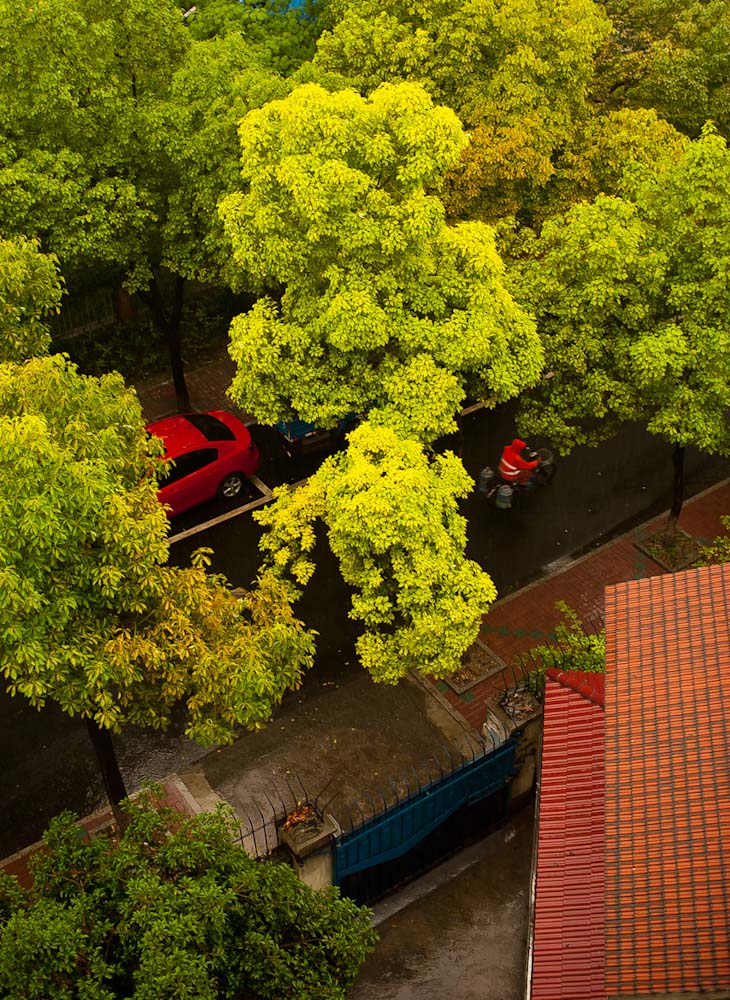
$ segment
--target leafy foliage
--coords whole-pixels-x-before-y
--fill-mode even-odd
[[[716,537],[710,545],[702,546],[700,557],[694,565],[703,566],[720,564],[730,562],[730,516],[726,515],[721,518],[721,522],[724,529],[725,533]]]
[[[145,296],[155,323],[168,340],[179,404],[184,407],[186,394],[179,338],[185,280],[194,277],[221,287],[231,280],[230,257],[216,208],[220,196],[239,187],[237,122],[249,109],[287,92],[287,86],[266,61],[266,56],[237,33],[207,41],[193,41],[174,0],[41,0],[30,9],[16,10],[8,0],[0,0],[0,233],[32,235],[57,256],[69,280],[99,274]],[[166,286],[160,275],[166,267],[177,279]]]
[[[63,291],[62,281],[59,274],[55,257],[40,254],[37,242],[20,237],[13,240],[0,240],[0,361],[22,361],[29,357],[45,353],[50,343],[50,335],[45,319],[50,314],[58,312]]]
[[[304,585],[314,570],[315,521],[323,521],[345,582],[355,589],[350,616],[362,622],[365,630],[355,647],[363,665],[376,680],[394,683],[413,667],[440,677],[459,668],[462,654],[475,640],[484,613],[497,594],[490,579],[475,562],[465,559],[465,519],[458,514],[457,499],[468,494],[474,486],[460,463],[451,453],[428,460],[418,442],[401,438],[391,428],[364,423],[350,434],[347,451],[328,459],[314,476],[294,491],[279,490],[276,502],[256,516],[269,531],[261,543],[275,572]]]
[[[222,578],[205,574],[205,552],[187,569],[167,567],[167,519],[156,497],[157,445],[145,436],[138,400],[115,373],[98,379],[82,376],[60,355],[0,366],[0,670],[11,694],[21,694],[39,708],[51,697],[69,714],[93,718],[101,727],[117,730],[127,722],[165,728],[174,707],[182,700],[188,711],[187,735],[204,743],[232,740],[234,725],[261,726],[286,688],[297,686],[303,670],[312,663],[313,640],[291,614],[289,588],[267,573],[241,602],[234,599]]]
[[[544,690],[545,675],[547,670],[551,668],[567,671],[575,671],[593,673],[603,673],[605,669],[606,641],[604,630],[594,633],[586,632],[584,625],[576,611],[563,601],[558,601],[555,606],[564,619],[555,626],[553,642],[537,645],[519,659],[523,668],[531,668],[527,678],[527,688],[534,694],[541,696]]]
[[[9,1000],[59,1000],[65,998],[152,1000],[212,1000],[245,996],[283,1000],[342,1000],[375,941],[367,911],[340,897],[334,887],[318,893],[301,882],[289,866],[251,859],[231,841],[233,818],[226,810],[184,819],[148,798],[125,806],[131,821],[118,842],[104,837],[82,842],[73,814],[56,816],[44,838],[47,850],[34,856],[35,887],[24,893],[9,876],[0,876],[0,993]]]
[[[504,289],[502,265],[490,229],[478,223],[447,227],[440,199],[428,192],[464,147],[466,138],[451,110],[435,106],[419,85],[403,84],[382,86],[366,101],[351,90],[330,94],[317,85],[300,86],[287,98],[250,113],[241,125],[242,170],[248,191],[225,198],[220,208],[238,266],[263,281],[285,286],[280,302],[266,296],[233,323],[231,353],[239,366],[231,390],[233,398],[265,423],[297,416],[327,427],[348,412],[405,401],[417,381],[422,398],[430,401],[430,414],[420,413],[416,402],[403,407],[399,421],[424,441],[453,429],[453,414],[467,390],[479,398],[508,399],[537,378],[542,354],[533,326]]]
[[[548,222],[522,264],[522,293],[535,312],[545,345],[547,376],[524,405],[519,426],[524,433],[548,433],[564,450],[581,443],[598,443],[626,420],[644,420],[649,431],[678,446],[691,444],[710,453],[725,454],[730,450],[730,434],[726,417],[730,401],[727,373],[730,368],[730,290],[727,248],[730,243],[730,155],[724,141],[709,128],[678,160],[636,179],[634,200],[600,197],[592,204],[575,206],[565,217]]]
[[[330,3],[328,16],[334,26],[320,37],[315,63],[325,74],[338,73],[367,95],[384,82],[404,80],[422,85],[436,102],[452,107],[470,131],[470,143],[453,174],[448,196],[449,209],[457,218],[468,214],[492,220],[514,212],[552,176],[554,155],[571,142],[576,125],[588,113],[587,98],[595,53],[610,28],[601,8],[588,0],[509,0],[500,4],[458,0],[422,0],[418,5],[404,0],[337,0]]]
[[[0,133],[3,139],[3,155],[0,161],[0,226],[4,232],[43,235],[43,247],[57,253],[64,268],[110,262],[133,271],[146,257],[145,248],[156,217],[156,193],[148,178],[165,165],[150,139],[164,123],[159,118],[160,102],[167,94],[174,71],[184,60],[189,41],[176,8],[170,2],[76,0],[71,4],[57,0],[42,0],[31,8],[20,9],[3,0],[0,4]]]
[[[599,65],[598,94],[607,104],[634,107],[651,107],[680,130],[695,138],[710,119],[727,139],[730,134],[730,92],[728,88],[730,69],[730,8],[726,0],[694,0],[680,3],[676,0],[611,0],[606,7],[617,29]]]
[[[230,265],[230,248],[217,213],[217,204],[223,195],[240,187],[238,123],[252,109],[286,95],[289,85],[267,66],[264,55],[239,34],[234,33],[225,37],[194,43],[172,80],[161,126],[165,131],[154,138],[162,145],[174,169],[172,177],[163,177],[165,202],[157,213],[161,223],[162,261],[173,273],[213,283],[241,284],[241,276]]]
[[[313,57],[317,38],[321,30],[319,16],[324,0],[310,0],[295,6],[288,0],[202,0],[195,3],[195,13],[186,18],[192,37],[200,40],[226,36],[232,33],[239,33],[265,56],[266,62],[283,75],[290,75],[304,62]],[[180,5],[182,10],[190,10],[186,3]]]
[[[531,203],[531,216],[536,223],[565,212],[576,202],[590,201],[600,194],[633,197],[637,176],[660,165],[679,161],[690,141],[651,109],[625,109],[587,118],[581,129],[576,131],[573,142],[564,148],[554,159],[555,172],[549,183]]]

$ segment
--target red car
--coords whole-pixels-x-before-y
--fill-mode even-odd
[[[217,496],[226,499],[233,499],[243,490],[247,478],[256,472],[260,463],[259,453],[246,426],[236,417],[227,411],[217,410],[168,417],[147,425],[147,431],[162,439],[165,445],[165,458],[175,461],[165,477],[159,477],[159,501],[168,506],[168,516],[174,516]]]

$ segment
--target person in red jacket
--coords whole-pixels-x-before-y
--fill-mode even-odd
[[[539,459],[528,447],[525,442],[519,439],[514,439],[511,443],[505,446],[497,469],[501,479],[510,484],[526,485],[531,479],[534,471],[539,463]]]

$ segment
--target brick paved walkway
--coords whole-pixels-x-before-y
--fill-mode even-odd
[[[561,617],[555,607],[556,601],[564,601],[577,612],[583,621],[599,627],[603,624],[604,606],[604,588],[610,584],[666,573],[665,569],[637,548],[635,543],[661,526],[667,517],[662,515],[585,555],[552,576],[540,580],[494,604],[484,619],[480,637],[507,665],[507,669],[476,684],[459,695],[443,680],[435,685],[452,706],[479,732],[484,720],[486,699],[496,697],[514,681],[514,659],[539,643],[549,641]],[[679,527],[705,544],[724,532],[719,518],[730,513],[730,481],[726,481],[687,501],[680,516]]]
[[[246,421],[251,419],[234,405],[227,395],[227,390],[231,383],[235,370],[235,365],[224,347],[218,354],[209,361],[195,368],[187,369],[185,373],[191,404],[193,410],[227,409],[239,415]],[[145,420],[150,422],[177,412],[176,398],[172,379],[158,376],[154,376],[134,384],[141,403]]]

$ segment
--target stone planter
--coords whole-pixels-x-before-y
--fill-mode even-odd
[[[279,841],[289,852],[292,865],[301,879],[313,888],[320,889],[332,884],[332,851],[331,844],[334,838],[340,835],[341,831],[336,819],[328,813],[321,817],[311,807],[307,807],[308,813],[303,810],[304,818],[292,821],[290,816],[279,830]]]

